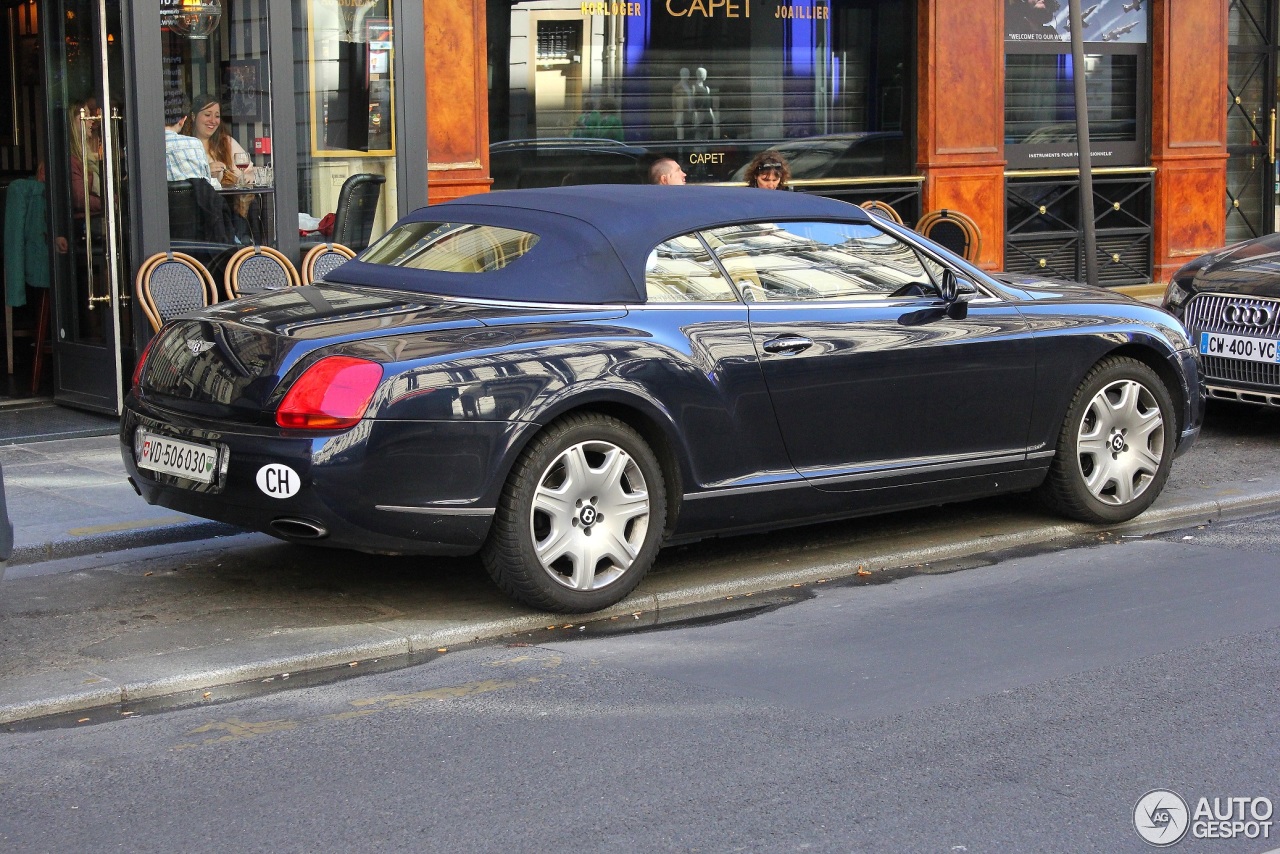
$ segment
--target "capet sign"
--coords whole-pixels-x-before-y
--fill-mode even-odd
[[[1133,817],[1135,829],[1143,840],[1157,847],[1172,846],[1189,834],[1195,839],[1271,839],[1273,805],[1268,797],[1200,797],[1193,810],[1177,793],[1159,788],[1143,795],[1135,805]]]

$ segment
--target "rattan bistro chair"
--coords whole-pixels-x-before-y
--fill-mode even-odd
[[[961,256],[967,261],[974,263],[978,260],[981,250],[981,232],[974,220],[961,212],[947,209],[926,213],[917,224],[915,230],[919,233]]]
[[[322,243],[316,245],[309,250],[303,259],[301,271],[301,282],[305,285],[323,277],[347,261],[355,257],[356,253],[344,245],[336,243]]]
[[[902,218],[892,206],[885,202],[878,200],[868,200],[859,204],[859,207],[875,215],[881,216],[898,224],[903,224]]]
[[[252,246],[237,251],[229,260],[225,271],[224,286],[226,297],[232,299],[249,294],[301,285],[299,273],[287,257],[272,247]]]
[[[144,261],[137,274],[135,291],[154,332],[158,331],[165,322],[172,318],[219,301],[212,277],[200,262],[187,254],[170,251],[153,255]]]

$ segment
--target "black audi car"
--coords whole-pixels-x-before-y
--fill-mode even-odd
[[[1184,266],[1173,276],[1164,296],[1164,307],[1183,320],[1201,357],[1208,397],[1269,406],[1280,406],[1280,234],[1271,234],[1206,254]]]
[[[1072,518],[1098,522],[1125,521],[1146,509],[1161,491],[1173,459],[1198,435],[1204,403],[1196,356],[1179,321],[1161,309],[1087,286],[996,280],[929,241],[845,203],[801,194],[731,188],[600,185],[491,193],[420,209],[319,283],[218,304],[166,324],[140,359],[121,425],[122,458],[146,501],[303,542],[381,553],[479,554],[500,588],[537,608],[587,612],[620,600],[639,582],[662,544],[1030,490]]]

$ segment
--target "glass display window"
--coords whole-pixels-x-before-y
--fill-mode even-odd
[[[222,0],[216,3],[163,0],[160,11],[166,159],[171,243],[214,269],[228,251],[246,245],[276,243],[270,43],[268,35],[269,0]]]
[[[745,168],[755,154],[772,148],[795,160],[792,180],[820,182],[908,174],[912,168],[914,99],[914,5],[901,0],[795,0],[791,2],[668,0],[589,2],[561,0],[495,0],[488,5],[491,165],[496,188],[646,180],[647,164],[666,155],[679,161],[691,182],[743,182]],[[572,151],[582,152],[574,168],[555,168]]]

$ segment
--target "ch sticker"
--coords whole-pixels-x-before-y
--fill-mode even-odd
[[[274,498],[287,498],[296,494],[302,485],[299,475],[287,465],[273,463],[262,467],[256,475],[256,481],[259,488],[264,494]]]

